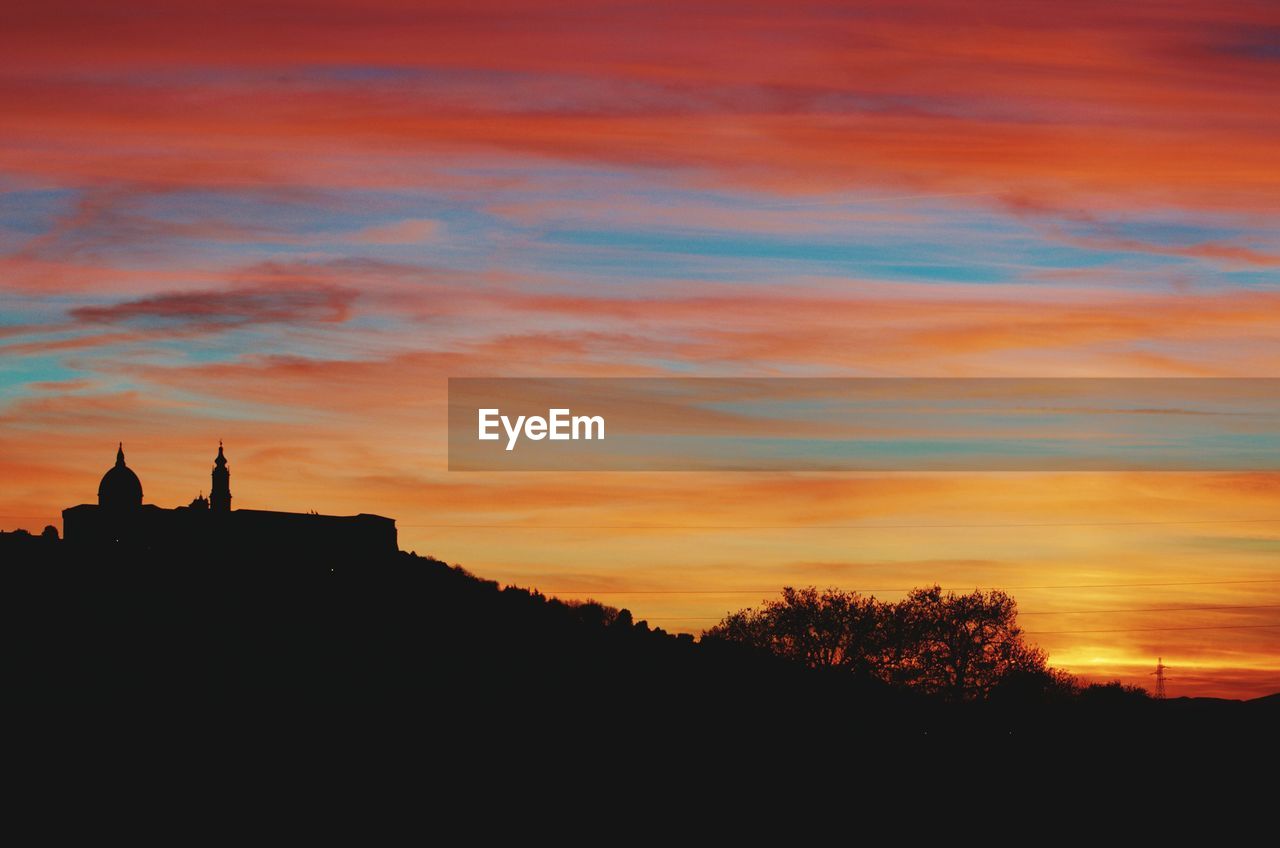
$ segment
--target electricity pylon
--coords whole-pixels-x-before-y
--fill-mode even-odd
[[[1166,699],[1166,681],[1165,672],[1168,667],[1164,665],[1161,656],[1158,660],[1156,670],[1152,673],[1155,677],[1155,690],[1154,697],[1159,700]]]

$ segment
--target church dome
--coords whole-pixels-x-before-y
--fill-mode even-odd
[[[98,492],[99,505],[103,507],[137,507],[141,505],[143,496],[142,486],[138,477],[125,463],[124,456],[121,444],[117,454],[116,464],[103,475]]]

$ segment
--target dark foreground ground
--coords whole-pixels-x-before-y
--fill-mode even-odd
[[[173,558],[88,556],[55,544],[6,553],[0,568],[5,730],[0,739],[8,802],[46,835],[159,835],[296,838],[304,831],[365,841],[389,825],[438,836],[441,821],[477,835],[499,826],[524,834],[578,832],[582,816],[664,840],[689,818],[741,827],[772,814],[829,825],[853,814],[884,814],[878,798],[911,803],[926,822],[940,800],[971,796],[996,810],[1018,793],[1044,799],[1106,795],[1152,767],[1146,753],[1188,746],[1268,764],[1280,700],[1156,702],[1121,692],[1059,700],[1014,690],[985,703],[951,704],[836,674],[819,673],[731,645],[671,636],[601,605],[572,605],[484,581],[440,562],[407,554],[369,561],[264,561],[251,555]],[[1184,762],[1165,774],[1214,782],[1236,766],[1188,770]],[[1051,791],[1027,772],[1047,773],[1067,788]]]
[[[742,739],[837,747],[864,740],[985,737],[1152,736],[1173,733],[1236,735],[1277,725],[1280,696],[1245,702],[1206,699],[1157,701],[1116,693],[1066,699],[1013,690],[982,704],[950,704],[839,674],[805,669],[731,645],[673,636],[605,606],[565,604],[522,589],[504,589],[437,561],[405,554],[370,562],[256,562],[248,555],[215,564],[133,556],[107,562],[59,547],[9,559],[0,571],[0,600],[6,632],[5,687],[10,701],[46,722],[113,722],[147,741],[167,727],[199,728],[201,733],[267,732],[278,721],[282,733],[315,732],[330,738],[430,739],[438,748],[615,738],[733,742]]]

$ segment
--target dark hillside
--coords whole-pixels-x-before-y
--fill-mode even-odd
[[[45,718],[90,715],[137,726],[262,729],[278,718],[292,727],[391,735],[432,731],[440,745],[477,737],[586,737],[601,733],[640,738],[723,741],[831,735],[836,742],[945,735],[1032,735],[1106,731],[1155,732],[1207,723],[1229,731],[1276,715],[1277,702],[1160,703],[1126,692],[1087,691],[1068,699],[1050,697],[1033,681],[1003,687],[982,703],[953,704],[844,672],[815,670],[742,645],[667,634],[619,610],[593,603],[566,603],[522,589],[504,588],[433,559],[403,553],[379,561],[288,566],[244,558],[232,565],[183,561],[87,561],[59,545],[10,559],[3,568],[3,611],[8,637],[6,682],[11,701]]]

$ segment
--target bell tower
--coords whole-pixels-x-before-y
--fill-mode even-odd
[[[227,460],[224,455],[222,443],[220,439],[219,447],[212,472],[212,486],[209,498],[210,510],[218,512],[228,512],[231,508],[231,494],[229,486],[229,480],[230,474],[227,468]]]

